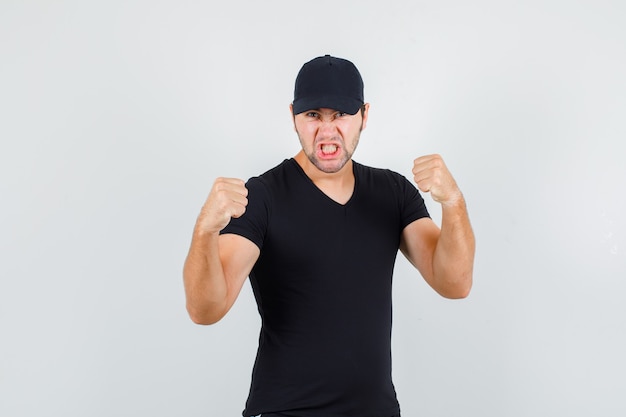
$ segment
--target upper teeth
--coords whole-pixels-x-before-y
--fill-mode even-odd
[[[327,153],[332,153],[336,152],[337,148],[337,146],[333,144],[327,144],[322,146],[322,152]]]

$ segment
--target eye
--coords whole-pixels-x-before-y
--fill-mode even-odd
[[[342,112],[337,112],[334,117],[336,118],[340,118],[343,117],[348,116],[348,113]]]
[[[306,113],[306,117],[315,118],[319,118],[319,113],[315,111],[310,111]]]

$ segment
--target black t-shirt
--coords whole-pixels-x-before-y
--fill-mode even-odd
[[[352,197],[345,205],[335,202],[314,185],[294,159],[289,159],[262,175],[247,182],[249,204],[243,217],[232,220],[222,232],[241,235],[255,243],[262,251],[249,277],[262,321],[258,351],[252,375],[252,381],[244,416],[275,412],[294,417],[385,417],[400,413],[391,376],[392,275],[402,230],[413,221],[429,215],[418,191],[406,178],[392,171],[372,168],[354,162],[355,187]]]

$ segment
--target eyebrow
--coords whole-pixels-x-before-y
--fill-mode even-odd
[[[345,111],[337,110],[339,109],[332,109],[328,108],[330,114],[331,113],[345,113]],[[312,109],[308,110],[308,112],[312,112],[312,111],[320,113],[322,113],[322,110],[325,108],[320,108],[316,109]]]

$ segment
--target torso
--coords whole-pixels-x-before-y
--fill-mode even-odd
[[[287,160],[276,168],[249,182],[249,205],[245,215],[230,222],[224,233],[239,233],[261,247],[261,255],[249,276],[262,319],[262,327],[246,414],[254,415],[272,410],[289,410],[293,416],[392,415],[399,411],[391,378],[391,280],[401,232],[406,223],[428,213],[418,205],[423,202],[412,185],[397,174],[352,163],[352,186],[339,191],[314,182],[294,160]]]

